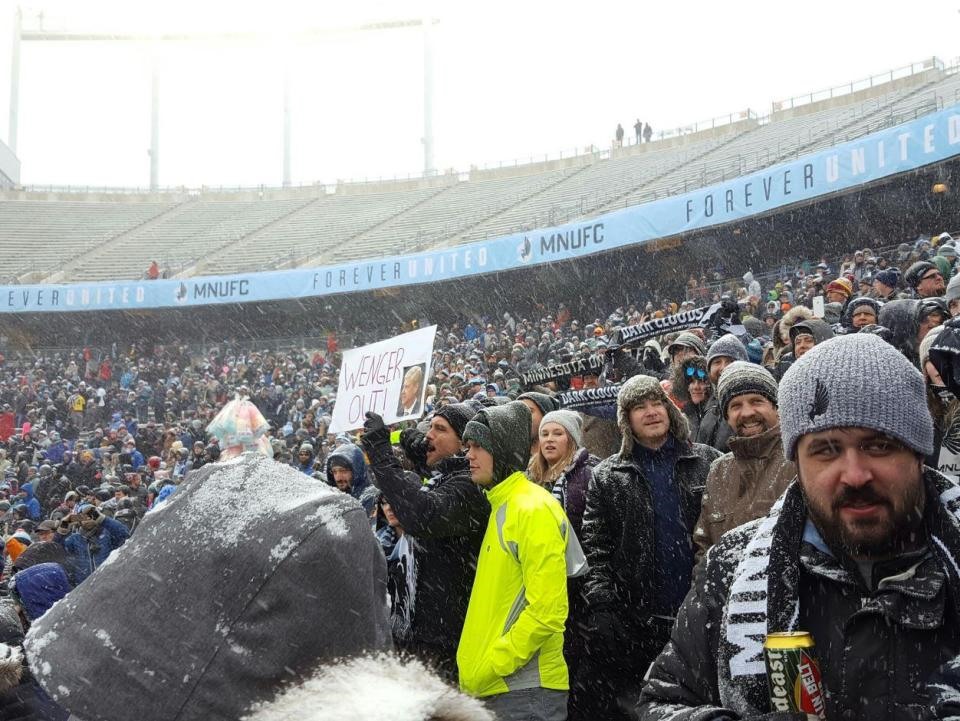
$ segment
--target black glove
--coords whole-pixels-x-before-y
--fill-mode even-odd
[[[372,412],[367,412],[361,439],[361,444],[368,455],[379,454],[390,450],[390,431],[385,425],[381,416]]]
[[[411,428],[401,431],[400,438],[400,445],[408,459],[417,466],[421,467],[426,465],[426,457],[429,444],[424,434],[415,428]]]

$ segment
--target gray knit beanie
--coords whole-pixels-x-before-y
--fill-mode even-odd
[[[583,447],[582,424],[582,418],[576,413],[569,410],[557,410],[549,413],[544,416],[540,424],[540,430],[548,423],[556,423],[563,427],[570,436],[577,448]]]
[[[857,427],[872,429],[899,440],[918,453],[926,456],[932,453],[934,437],[933,422],[927,407],[923,377],[904,355],[876,335],[859,333],[837,337],[818,344],[791,365],[784,375],[779,388],[779,407],[784,453],[789,460],[796,460],[796,446],[802,435],[834,428]]]
[[[669,344],[667,349],[668,354],[672,355],[680,348],[688,348],[694,350],[698,356],[706,354],[706,347],[703,341],[695,334],[688,332],[681,332],[674,341]]]
[[[945,299],[948,304],[952,301],[960,299],[960,273],[951,278],[946,288]]]
[[[735,361],[749,361],[746,349],[742,342],[735,336],[729,333],[721,336],[711,344],[709,351],[706,357],[706,366],[708,371],[713,360],[718,357],[728,357]]]
[[[528,391],[519,395],[516,400],[529,400],[536,405],[543,415],[555,410],[559,409],[559,402],[554,398],[544,393],[533,391]]]
[[[723,418],[726,418],[728,404],[737,396],[752,393],[757,393],[768,399],[775,407],[778,403],[778,390],[776,381],[772,375],[766,368],[749,362],[736,361],[724,369],[720,376],[717,386],[718,399]]]
[[[624,458],[630,457],[635,442],[629,416],[632,409],[648,398],[654,398],[662,401],[667,409],[670,421],[670,432],[681,442],[688,441],[690,436],[689,424],[684,414],[670,399],[660,384],[659,379],[646,375],[636,375],[624,382],[617,395],[617,420],[622,439],[620,455]]]

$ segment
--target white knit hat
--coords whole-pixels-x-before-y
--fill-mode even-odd
[[[582,418],[576,413],[569,410],[555,410],[544,415],[539,427],[540,430],[548,423],[556,423],[563,427],[569,435],[575,444],[577,449],[583,447],[582,426]]]

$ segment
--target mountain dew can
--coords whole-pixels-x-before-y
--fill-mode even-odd
[[[825,701],[820,671],[814,653],[814,640],[808,632],[768,633],[764,645],[764,653],[772,711],[778,711],[809,714],[825,720]]]

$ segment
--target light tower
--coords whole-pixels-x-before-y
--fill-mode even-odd
[[[16,153],[19,113],[21,42],[108,42],[141,43],[150,47],[152,54],[151,85],[150,172],[150,189],[159,189],[160,136],[160,92],[161,84],[159,58],[163,45],[170,43],[227,43],[260,47],[276,43],[276,33],[256,31],[163,33],[157,34],[47,30],[44,26],[42,13],[35,18],[27,16],[34,23],[25,28],[23,10],[18,6],[15,11],[12,43],[8,146]],[[286,35],[286,46],[317,44],[330,37],[377,31],[390,31],[421,27],[423,32],[424,90],[424,129],[421,141],[424,147],[424,175],[433,174],[433,58],[432,27],[438,20],[426,18],[393,20],[330,28],[308,28],[288,31]],[[290,79],[289,54],[286,54],[282,79],[283,87],[282,115],[283,119],[282,185],[287,188],[292,182],[291,156],[292,136],[292,89]]]

